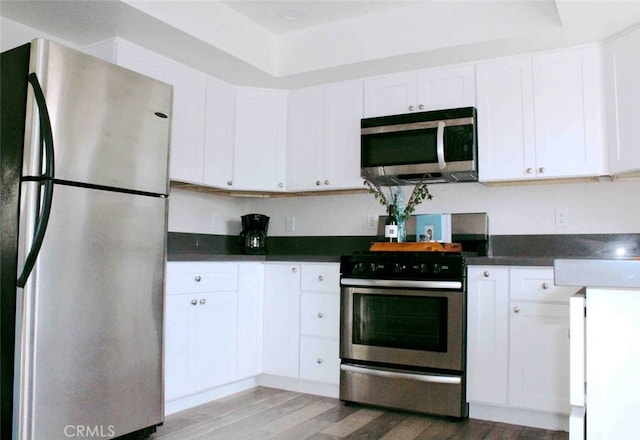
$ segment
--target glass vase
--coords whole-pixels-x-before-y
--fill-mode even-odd
[[[400,242],[405,242],[406,240],[406,223],[403,219],[398,219],[398,236],[397,240],[400,244]]]

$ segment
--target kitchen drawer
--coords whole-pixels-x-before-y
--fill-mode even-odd
[[[331,292],[339,293],[339,264],[330,263],[326,264],[303,264],[301,268],[301,290],[304,291]]]
[[[334,295],[306,293],[301,294],[301,335],[313,336],[338,340],[339,336],[339,319],[340,297],[338,294]]]
[[[553,268],[549,267],[542,268],[512,268],[510,272],[510,300],[525,300],[568,303],[570,296],[576,292],[576,288],[571,287],[557,286],[554,285],[554,275]]]
[[[312,338],[302,337],[300,343],[300,378],[310,380],[338,384],[340,373],[339,348],[338,341]]]
[[[236,291],[238,288],[238,263],[233,263],[171,262],[167,264],[167,271],[166,290],[167,294],[225,291]]]

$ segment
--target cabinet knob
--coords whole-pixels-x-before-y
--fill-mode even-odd
[[[424,109],[424,105],[420,104],[418,107],[419,110],[423,110]]]
[[[325,185],[329,185],[330,183],[330,181],[329,180],[325,180],[324,183]]]
[[[323,363],[323,359],[321,358],[319,358],[316,360],[317,364],[321,364]]]
[[[195,282],[200,282],[202,278],[200,277],[202,276],[197,275],[196,277],[195,275],[195,279],[194,277]]]
[[[198,301],[196,299],[192,299],[194,300],[191,300],[191,305],[195,306],[196,304],[197,306]]]
[[[294,267],[291,269],[292,273],[297,273],[297,269],[298,268]]]
[[[520,312],[520,308],[517,306],[516,305],[513,309],[514,314],[515,313],[519,313]]]
[[[540,167],[538,171],[541,173],[544,173],[545,172],[545,168],[544,167]]]
[[[318,278],[319,281],[323,281],[324,280],[324,276],[323,275],[319,275]]]
[[[316,182],[316,186],[320,186],[321,185],[321,181],[317,180]]]
[[[203,298],[199,300],[199,304],[202,305],[204,305],[206,303],[206,299]]]
[[[318,312],[317,315],[318,318],[321,319],[323,318],[324,314],[322,312]]]
[[[284,184],[281,182],[279,182],[278,185],[279,188],[283,188]]]
[[[409,111],[414,111],[414,106],[412,105],[411,104],[408,108]]]
[[[527,168],[526,171],[527,174],[531,174],[533,173],[533,169],[531,168]]]
[[[541,289],[547,290],[549,287],[548,283],[544,282],[543,282],[541,287],[543,288]]]
[[[487,278],[490,277],[490,272],[488,271],[484,271],[483,273],[483,277]]]
[[[227,183],[228,186],[232,186],[233,185],[233,181],[232,180],[228,180]]]

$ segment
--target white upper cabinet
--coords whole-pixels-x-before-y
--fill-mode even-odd
[[[605,48],[605,73],[606,83],[609,160],[609,168],[612,175],[622,175],[629,174],[635,176],[640,176],[640,27],[608,43]]]
[[[534,56],[524,56],[479,63],[476,68],[477,89],[480,181],[520,180],[596,176],[606,172],[604,133],[604,120],[602,111],[603,97],[600,48],[593,46],[585,48],[568,49]]]
[[[174,110],[171,133],[170,162],[170,179],[193,183],[203,183],[204,143],[205,137],[204,126],[205,122],[206,76],[185,66],[172,62],[168,62],[165,67],[165,74],[164,81],[174,86],[173,106]]]
[[[210,186],[229,189],[233,188],[234,145],[235,108],[235,87],[208,76],[206,86],[206,105],[203,184]]]
[[[397,114],[471,106],[475,106],[475,74],[473,65],[462,65],[456,66],[412,71],[364,80],[364,117],[372,117]]]
[[[236,106],[234,176],[233,187],[238,190],[257,191],[285,191],[287,125],[287,91],[243,87],[238,87],[236,91]]]
[[[91,47],[88,52],[121,66],[150,77],[170,84],[174,87],[170,153],[170,179],[178,181],[203,184],[203,174],[205,131],[205,125],[206,75],[155,53],[121,39],[116,39]]]
[[[357,188],[361,187],[362,183],[360,176],[360,121],[362,117],[362,81],[353,81],[292,91],[289,96],[289,134],[287,156],[287,188],[291,191],[327,190]]]

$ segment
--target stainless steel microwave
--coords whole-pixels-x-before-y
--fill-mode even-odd
[[[361,119],[361,173],[363,177],[383,185],[409,184],[422,180],[432,182],[469,182],[478,180],[477,141],[477,110],[473,107],[459,108]]]

